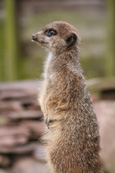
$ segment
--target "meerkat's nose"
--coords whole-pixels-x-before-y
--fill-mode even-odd
[[[37,41],[37,36],[34,34],[32,34],[32,39],[33,41]]]

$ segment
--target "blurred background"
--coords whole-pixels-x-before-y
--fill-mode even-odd
[[[32,34],[40,30],[46,24],[53,21],[58,20],[63,20],[68,22],[75,26],[78,30],[81,37],[81,43],[80,60],[84,70],[86,78],[103,77],[115,75],[114,56],[113,58],[114,44],[114,1],[110,0],[71,0],[73,1],[67,0],[62,1],[48,0],[10,0],[11,1],[6,0],[0,1],[0,49],[1,47],[0,56],[0,81],[10,81],[26,79],[37,79],[41,77],[42,67],[45,55],[45,51],[35,44],[31,42],[31,38]]]
[[[102,149],[101,154],[102,163],[105,173],[115,173],[115,92],[115,50],[114,46],[115,36],[115,0],[57,0],[0,0],[0,173],[17,173],[21,171],[23,173],[46,173],[47,171],[44,165],[44,155],[42,152],[42,147],[40,143],[40,137],[44,130],[44,125],[41,119],[42,113],[38,104],[37,103],[37,94],[41,84],[39,81],[41,78],[41,74],[43,71],[43,63],[47,54],[41,47],[31,41],[32,34],[37,32],[42,29],[43,26],[48,23],[57,20],[63,20],[75,26],[78,30],[81,37],[80,52],[80,61],[84,71],[84,74],[87,80],[87,84],[91,92],[94,103],[94,107],[100,127]]]

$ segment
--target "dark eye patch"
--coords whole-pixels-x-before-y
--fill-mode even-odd
[[[45,34],[49,37],[56,35],[57,35],[57,31],[53,29],[49,29],[45,31]]]

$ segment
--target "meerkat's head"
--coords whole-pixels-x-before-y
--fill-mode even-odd
[[[57,21],[48,24],[43,27],[42,31],[38,32],[37,33],[32,35],[32,40],[37,42],[41,46],[46,48],[50,50],[48,51],[53,51],[57,50],[60,51],[64,50],[68,48],[76,47],[78,44],[79,37],[76,29],[71,25],[65,22],[61,21]]]

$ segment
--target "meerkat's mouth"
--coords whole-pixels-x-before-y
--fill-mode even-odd
[[[35,42],[41,45],[48,44],[50,43],[44,41],[40,41],[32,39],[32,42]]]
[[[38,43],[43,44],[50,44],[48,42],[42,41],[38,41]]]

